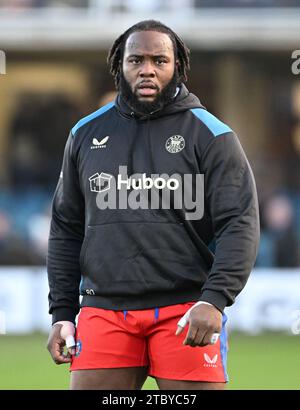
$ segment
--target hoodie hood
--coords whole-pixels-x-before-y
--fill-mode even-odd
[[[119,93],[115,101],[117,110],[125,117],[133,117],[141,120],[158,118],[164,116],[195,108],[201,108],[206,109],[201,103],[199,99],[194,94],[190,93],[184,84],[179,84],[180,89],[176,97],[168,104],[161,109],[149,114],[142,114],[134,111],[127,103],[124,99],[122,95]]]

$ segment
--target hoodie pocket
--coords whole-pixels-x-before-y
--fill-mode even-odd
[[[81,255],[81,263],[84,283],[95,291],[95,294],[108,295],[134,295],[158,291],[171,291],[183,287],[189,287],[194,284],[199,286],[203,262],[199,252],[182,224],[174,223],[123,223],[118,223],[89,226],[85,240],[83,244]]]

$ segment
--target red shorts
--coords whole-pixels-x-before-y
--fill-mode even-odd
[[[70,369],[71,371],[92,369],[148,366],[148,376],[170,379],[210,382],[227,382],[226,370],[227,340],[225,328],[226,317],[223,313],[223,326],[221,336],[216,344],[203,347],[193,347],[183,344],[188,328],[188,324],[180,335],[175,336],[178,321],[195,302],[190,302],[153,309],[122,311],[116,311],[98,308],[83,307],[79,315],[76,333],[76,354],[73,358]]]

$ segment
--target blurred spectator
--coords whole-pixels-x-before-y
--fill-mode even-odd
[[[37,213],[31,216],[28,221],[28,227],[29,239],[31,246],[36,258],[40,259],[40,263],[43,264],[45,263],[47,251],[48,243],[48,239],[50,227],[50,206],[48,206],[44,213]]]
[[[0,265],[18,265],[19,263],[29,265],[34,264],[34,261],[32,257],[32,254],[27,247],[25,242],[14,228],[10,218],[7,214],[0,209]]]
[[[48,95],[25,94],[21,98],[12,121],[10,135],[14,145],[14,149],[10,150],[9,167],[10,165],[11,184],[17,189],[28,189],[32,186],[39,187],[48,187],[49,190],[53,189],[56,184],[61,164],[61,157],[65,144],[67,138],[71,128],[82,115],[76,105],[65,96],[56,94]]]
[[[42,190],[35,190],[31,189],[17,192],[4,190],[0,190],[0,265],[44,265],[45,261],[46,243],[49,230],[49,213],[52,193],[46,189]]]
[[[61,159],[66,140],[71,128],[83,115],[73,101],[67,96],[59,94],[50,94],[45,95],[26,93],[20,99],[12,120],[9,135],[14,148],[8,151],[8,162],[9,168],[8,173],[10,177],[8,188],[0,190],[0,265],[44,265],[49,227],[49,208],[54,190],[57,182],[61,167]]]
[[[300,245],[295,226],[295,213],[293,205],[290,199],[284,195],[276,195],[269,199],[263,208],[262,217],[262,225],[264,228],[261,235],[261,241],[259,253],[257,260],[257,266],[268,267],[299,267],[299,251]]]

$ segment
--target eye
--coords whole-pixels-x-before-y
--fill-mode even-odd
[[[134,57],[130,59],[129,62],[135,65],[140,63],[141,62],[141,58],[135,57]]]
[[[164,59],[157,59],[156,62],[157,65],[161,66],[165,64],[166,63],[168,62]]]
[[[168,63],[168,61],[165,57],[161,56],[157,57],[155,60],[155,64],[159,66],[162,66]]]

